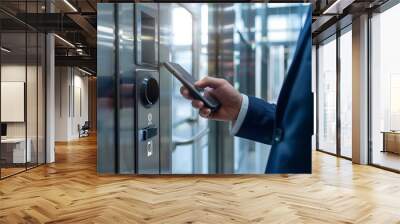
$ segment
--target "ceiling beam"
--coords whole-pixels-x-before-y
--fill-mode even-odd
[[[72,66],[87,67],[94,71],[96,71],[97,64],[96,59],[96,58],[89,56],[55,56],[55,65],[58,66]]]

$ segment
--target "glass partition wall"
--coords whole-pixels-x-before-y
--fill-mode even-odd
[[[12,16],[14,14],[7,14],[2,11],[0,13],[0,44],[1,54],[0,61],[1,71],[0,75],[1,87],[1,103],[0,107],[1,133],[0,156],[0,178],[2,179],[15,174],[45,163],[45,47],[45,35]],[[5,1],[0,4],[1,10],[16,10],[16,17],[25,15],[25,12],[34,13],[43,11],[44,1],[27,2],[25,1],[13,2]]]
[[[211,164],[208,157],[209,149],[208,145],[209,141],[208,137],[210,133],[207,119],[201,118],[196,110],[181,96],[180,91],[181,84],[177,79],[172,79],[172,97],[171,101],[172,105],[172,173],[176,174],[189,173],[204,174],[209,172],[209,164]],[[199,7],[193,7],[189,4],[179,3],[174,3],[170,5],[171,13],[171,26],[172,30],[170,35],[170,60],[183,66],[197,80],[207,75],[208,61],[207,55],[208,33],[208,4],[203,4]]]
[[[336,154],[337,146],[337,129],[336,118],[337,84],[336,47],[336,36],[332,36],[332,37],[320,44],[318,50],[318,121],[318,149],[324,151],[334,154]]]
[[[339,109],[340,113],[340,152],[341,156],[348,158],[352,158],[352,38],[351,25],[346,28],[347,29],[342,30],[340,38],[339,60],[340,74],[340,85],[339,89],[340,99],[340,105]]]
[[[193,50],[192,46],[193,42],[193,21],[191,12],[179,4],[172,4],[172,27],[173,31],[171,33],[172,37],[171,60],[182,65],[183,67],[193,75]],[[177,80],[173,78],[172,85],[173,92],[172,95],[172,124],[173,128],[172,133],[174,143],[180,141],[176,139],[191,138],[196,132],[196,126],[192,123],[197,123],[198,117],[190,104],[186,103],[184,98],[181,97],[180,91],[181,83]],[[194,154],[196,150],[195,144],[174,144],[172,156],[172,173],[194,173],[194,164],[195,158]],[[192,120],[194,122],[188,122]]]
[[[323,41],[317,44],[316,56],[317,74],[317,99],[316,103],[317,115],[317,132],[316,145],[317,150],[349,159],[352,157],[352,27],[349,25]]]
[[[374,14],[371,19],[371,59],[370,96],[370,138],[371,142],[370,157],[371,164],[400,172],[400,102],[399,98],[400,94],[400,65],[398,59],[398,54],[400,51],[400,43],[399,45],[400,33],[393,27],[398,27],[398,21],[400,21],[400,3],[382,12]]]

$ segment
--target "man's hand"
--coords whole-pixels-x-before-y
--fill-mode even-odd
[[[200,116],[216,120],[229,121],[234,121],[236,120],[240,110],[242,102],[242,95],[227,81],[223,79],[214,78],[210,77],[206,77],[196,82],[194,86],[205,89],[205,93],[203,94],[209,95],[218,100],[221,104],[220,108],[216,112],[211,112],[210,108],[207,108],[202,101],[194,99],[190,94],[189,90],[183,86],[182,86],[180,90],[182,95],[186,98],[192,101],[192,106],[198,109]]]

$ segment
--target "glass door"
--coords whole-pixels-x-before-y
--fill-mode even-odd
[[[398,21],[400,21],[400,3],[380,13],[374,14],[371,19],[371,61],[370,96],[370,137],[371,143],[370,156],[371,164],[393,170],[400,171],[400,102],[399,98],[400,94],[400,65],[398,59],[398,53],[400,50],[400,46],[399,42],[400,34],[394,27],[398,27]]]
[[[341,35],[339,39],[340,43],[340,96],[340,156],[348,158],[352,158],[352,34],[351,25],[341,31]]]
[[[319,150],[334,154],[337,152],[337,125],[336,106],[337,88],[336,84],[337,80],[336,51],[336,34],[324,42],[319,45],[318,52],[318,103],[318,123],[317,146]]]
[[[338,31],[333,35],[322,41],[316,46],[316,62],[315,60],[316,72],[317,97],[316,104],[317,113],[316,125],[317,129],[316,148],[321,151],[348,159],[352,159],[352,81],[353,77],[352,72],[352,26],[351,24]]]
[[[207,153],[208,147],[208,122],[198,116],[198,112],[192,108],[191,104],[185,99],[180,94],[181,83],[177,80],[173,78],[172,83],[172,160],[172,173],[208,173],[208,167]],[[196,80],[200,78],[198,65],[200,64],[195,54],[198,42],[194,35],[196,28],[200,22],[199,20],[194,20],[193,12],[184,6],[179,4],[172,4],[171,9],[171,37],[170,60],[179,64],[193,75]]]

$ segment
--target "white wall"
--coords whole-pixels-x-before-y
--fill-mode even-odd
[[[11,65],[2,65],[1,68],[1,81],[7,82],[8,81],[12,81],[25,82],[26,69],[25,65],[19,65],[17,64],[13,65],[9,64]],[[13,122],[7,124],[7,136],[10,137],[25,137],[25,122]],[[1,108],[1,110],[7,110],[7,108]],[[28,70],[32,69],[28,66]]]
[[[26,102],[22,102],[22,108],[2,107],[2,113],[17,113],[11,110],[23,110],[19,113],[26,113],[26,121],[25,118],[20,122],[5,122],[7,125],[7,138],[24,138],[26,135],[29,140],[31,151],[32,161],[35,162],[37,157],[40,163],[44,163],[45,137],[45,129],[44,102],[45,98],[44,93],[45,93],[44,86],[44,74],[41,66],[37,67],[31,65],[25,66],[25,64],[18,64],[3,64],[1,67],[1,82],[24,82],[26,86]],[[19,94],[24,94],[25,89],[21,89]],[[7,95],[2,95],[2,98],[7,97]],[[3,94],[8,94],[2,91],[5,89],[1,89]]]
[[[26,79],[26,69],[27,69],[28,74],[36,73],[36,67],[31,66],[25,67],[25,65],[11,64],[6,65],[2,65],[1,70],[1,81],[6,82],[10,81],[26,82],[25,77]],[[25,137],[25,130],[26,122],[7,122],[7,137]],[[32,102],[32,97],[36,99],[36,89],[27,88],[27,98],[28,96],[27,102],[28,104]],[[36,124],[36,117],[32,117],[33,115],[36,116],[36,114],[28,113],[28,122],[35,120]],[[34,126],[31,123],[28,127],[29,128]],[[7,110],[7,108],[1,108],[1,110]],[[35,105],[29,105],[36,107],[36,103]],[[33,84],[36,85],[36,82]],[[32,90],[33,92],[29,91]]]
[[[86,76],[81,76],[82,72],[77,75],[76,74],[77,69],[76,71],[75,69],[74,82],[74,93],[73,91],[74,97],[73,95],[74,103],[74,108],[72,108],[73,115],[73,119],[71,121],[71,125],[72,129],[71,130],[71,134],[73,138],[77,138],[79,134],[78,131],[78,124],[83,125],[85,121],[88,121],[88,77]]]
[[[68,141],[68,124],[69,110],[68,112],[69,104],[69,97],[68,92],[69,94],[70,77],[68,74],[69,69],[66,67],[56,67],[55,72],[55,141]]]
[[[67,141],[79,138],[78,125],[83,125],[85,121],[88,121],[88,77],[75,68],[69,67],[56,67],[56,80],[55,87],[56,85],[55,98],[55,127],[56,125],[55,138],[56,141]]]

